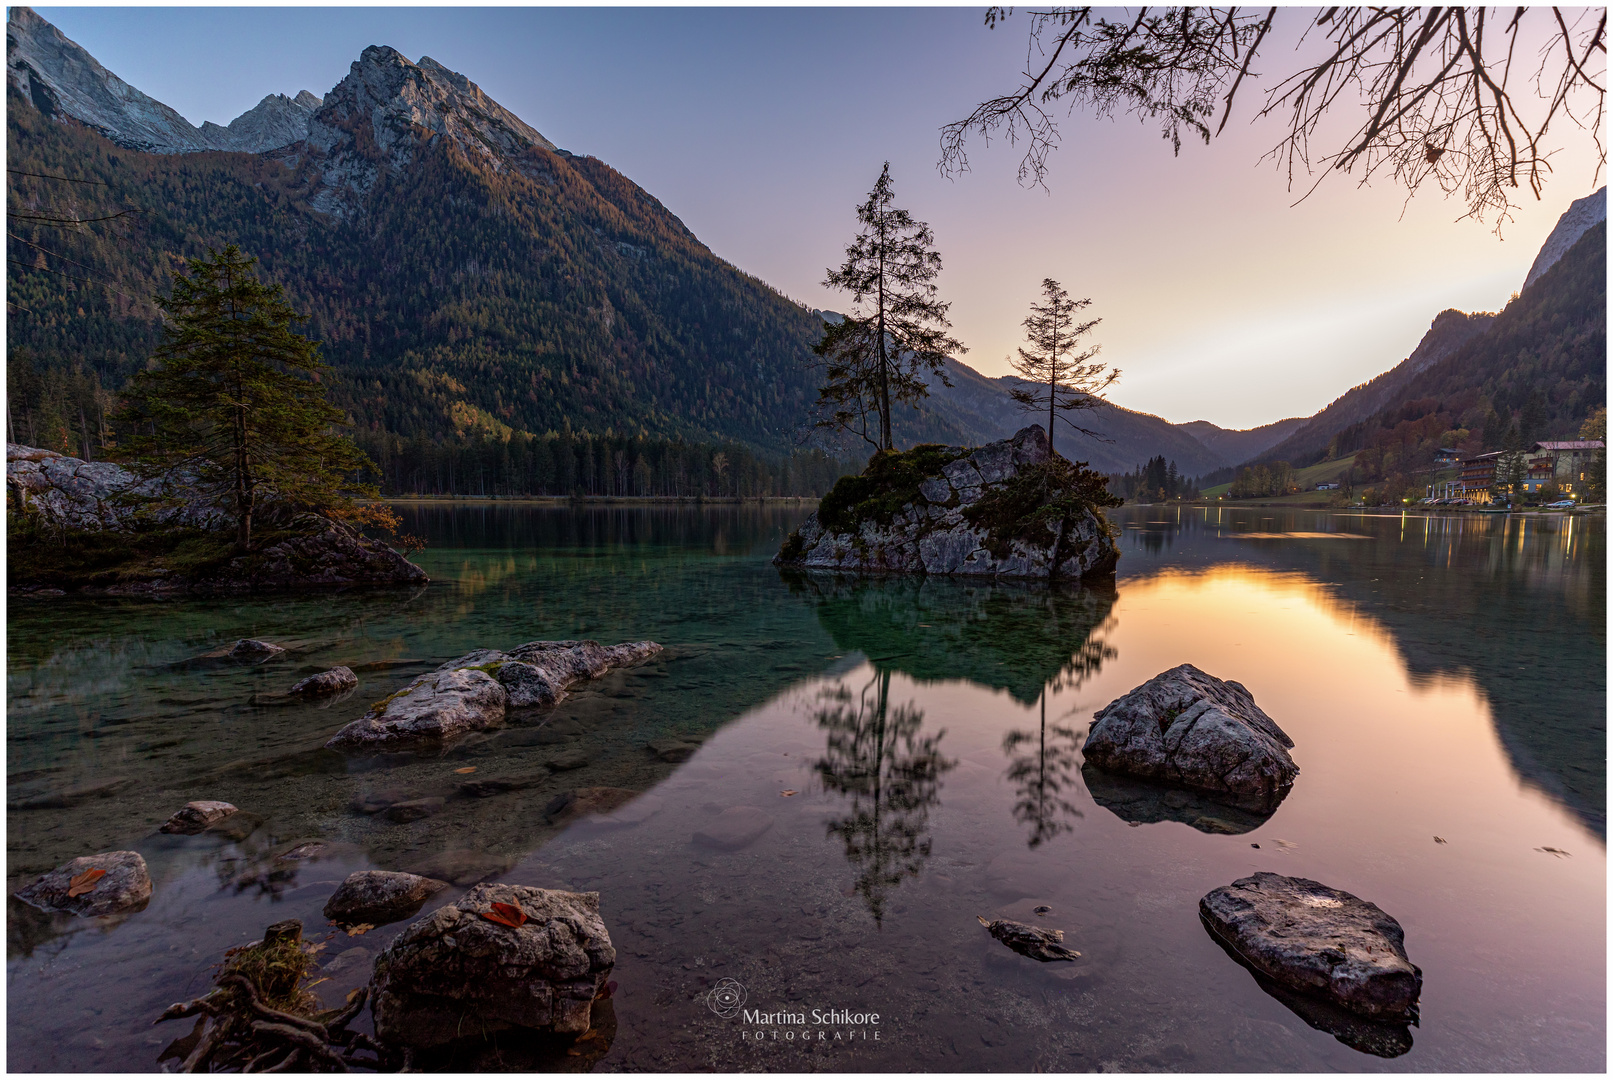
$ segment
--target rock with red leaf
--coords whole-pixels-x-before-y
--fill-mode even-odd
[[[504,1028],[577,1035],[589,1029],[592,1003],[599,996],[614,965],[615,952],[599,912],[599,894],[485,883],[408,927],[376,960],[371,987],[377,1037],[386,1045],[426,1049]]]
[[[150,898],[153,887],[142,855],[132,851],[115,851],[76,858],[41,877],[31,885],[15,894],[18,899],[44,911],[60,911],[87,917],[120,914],[144,909]]]

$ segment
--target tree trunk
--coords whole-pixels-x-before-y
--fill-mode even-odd
[[[878,333],[877,346],[877,354],[879,366],[880,386],[881,450],[893,450],[891,406],[889,390],[888,362],[886,349],[883,286],[883,273],[881,272],[877,329]]]

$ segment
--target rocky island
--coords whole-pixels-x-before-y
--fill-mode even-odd
[[[11,593],[26,595],[55,595],[70,591],[100,595],[227,593],[354,585],[416,585],[428,582],[426,572],[380,540],[367,537],[354,526],[317,513],[293,512],[260,533],[260,542],[246,555],[236,551],[229,517],[113,463],[87,461],[40,448],[8,443],[6,484]]]
[[[861,475],[843,477],[802,525],[788,537],[774,563],[784,567],[852,572],[974,576],[1074,581],[1112,577],[1119,553],[1103,508],[1120,504],[1106,489],[1104,477],[1051,452],[1043,429],[1031,426],[1004,440],[976,448],[921,445],[908,450],[877,453]]]

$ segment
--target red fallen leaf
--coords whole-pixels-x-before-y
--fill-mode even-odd
[[[521,907],[506,903],[496,902],[491,905],[492,910],[479,913],[483,918],[499,924],[514,928],[520,928],[527,920],[527,915]]]
[[[74,898],[92,891],[107,872],[105,869],[92,868],[70,879],[67,897]]]
[[[615,991],[618,985],[617,981],[611,980],[604,984],[597,995],[597,999],[601,1000],[613,997]]]

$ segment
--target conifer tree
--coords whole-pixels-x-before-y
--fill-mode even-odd
[[[942,268],[930,227],[896,206],[888,161],[867,200],[856,209],[862,229],[846,250],[846,262],[837,270],[828,270],[824,285],[849,292],[856,310],[840,323],[829,325],[813,352],[824,358],[826,379],[816,404],[827,413],[816,424],[855,432],[882,450],[894,449],[891,427],[893,402],[913,404],[929,394],[923,372],[938,376],[943,385],[950,385],[943,368],[948,355],[967,351],[961,342],[949,335],[948,303],[938,300],[934,279]],[[868,434],[869,413],[878,420],[877,440]]]
[[[1077,315],[1093,303],[1089,298],[1074,300],[1058,281],[1048,278],[1042,282],[1042,303],[1032,305],[1030,315],[1023,321],[1031,350],[1020,347],[1013,368],[1028,382],[1041,385],[1036,389],[1021,387],[1010,390],[1010,395],[1026,411],[1046,409],[1049,446],[1054,446],[1054,416],[1061,416],[1074,430],[1098,440],[1104,437],[1075,423],[1068,414],[1108,404],[1099,395],[1121,376],[1120,370],[1109,370],[1106,363],[1095,360],[1102,346],[1096,344],[1077,353],[1078,342],[1102,320],[1078,321]]]
[[[335,429],[346,419],[342,411],[326,401],[321,377],[327,369],[315,343],[293,331],[292,324],[304,319],[283,300],[281,285],[260,282],[254,270],[257,261],[232,244],[188,263],[188,275],[176,275],[170,295],[155,300],[167,317],[163,340],[150,366],[130,379],[119,421],[133,434],[122,442],[121,452],[141,474],[166,477],[184,486],[188,495],[234,516],[239,551],[251,551],[254,515],[267,502],[294,509],[343,512],[355,496],[376,496],[376,489],[352,480],[361,469],[373,468],[367,457]]]

